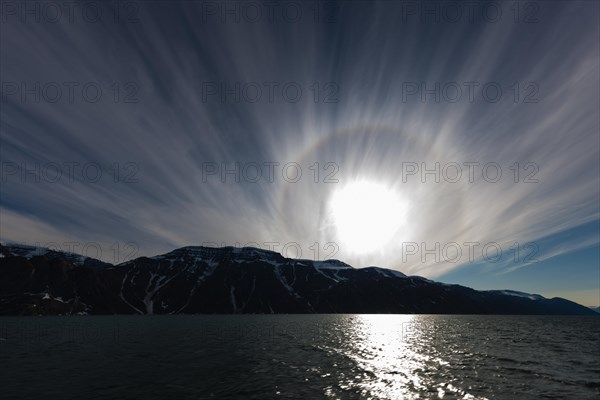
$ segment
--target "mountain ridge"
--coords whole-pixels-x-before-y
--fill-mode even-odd
[[[141,314],[288,313],[412,313],[435,314],[558,314],[597,315],[590,309],[562,298],[548,299],[540,295],[507,290],[478,291],[467,287],[436,282],[419,276],[407,276],[401,272],[375,266],[355,268],[339,260],[318,261],[286,258],[274,251],[252,248],[188,246],[150,257],[141,257],[114,265],[79,255],[30,246],[0,244],[0,315]]]

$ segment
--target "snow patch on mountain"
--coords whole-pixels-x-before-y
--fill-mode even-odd
[[[388,278],[406,278],[407,276],[401,272],[384,268],[377,267],[375,266],[370,266],[372,267],[368,267],[381,275]]]
[[[281,270],[281,266],[285,264],[283,263],[277,263],[273,262],[272,265],[274,265],[274,272],[277,278],[288,292],[292,295],[297,298],[302,298],[287,281],[285,277],[283,275]]]
[[[496,293],[511,296],[519,297],[523,298],[527,298],[531,300],[542,300],[546,299],[542,296],[537,294],[533,294],[522,292],[510,290],[492,290],[486,292],[492,293]]]
[[[41,256],[59,255],[61,256],[75,265],[80,266],[84,265],[87,259],[93,260],[92,258],[75,253],[69,252],[57,251],[44,247],[21,244],[14,244],[10,243],[2,246],[6,249],[11,256],[23,257],[29,260],[34,257]],[[0,258],[6,257],[4,253],[0,254]]]
[[[48,248],[41,247],[21,244],[13,244],[7,244],[3,246],[14,256],[23,257],[29,259],[34,258],[32,257],[44,255],[50,251]]]

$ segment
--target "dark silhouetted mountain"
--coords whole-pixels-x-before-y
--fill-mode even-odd
[[[357,269],[337,260],[315,261],[286,258],[275,252],[253,248],[233,248],[184,247],[163,255],[139,258],[117,265],[112,265],[87,257],[45,249],[14,245],[0,246],[0,315],[117,314],[186,314],[209,313],[399,313],[444,314],[550,314],[596,315],[588,308],[561,298],[548,299],[541,296],[512,291],[478,291],[458,285],[449,285],[383,268],[373,267]]]

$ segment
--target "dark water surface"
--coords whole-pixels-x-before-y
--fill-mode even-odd
[[[439,399],[600,399],[600,317],[375,315],[222,315],[218,316],[109,316],[0,318],[0,399],[176,399]]]

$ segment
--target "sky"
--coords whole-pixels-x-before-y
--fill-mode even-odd
[[[478,289],[512,289],[569,299],[591,306],[600,306],[600,110],[599,4],[594,1],[468,2],[363,1],[331,2],[295,1],[285,2],[143,1],[119,2],[34,2],[2,2],[0,33],[0,160],[0,241],[25,243],[80,253],[116,264],[137,256],[161,254],[185,245],[250,246],[272,249],[290,257],[343,260],[357,268],[376,265]]]

